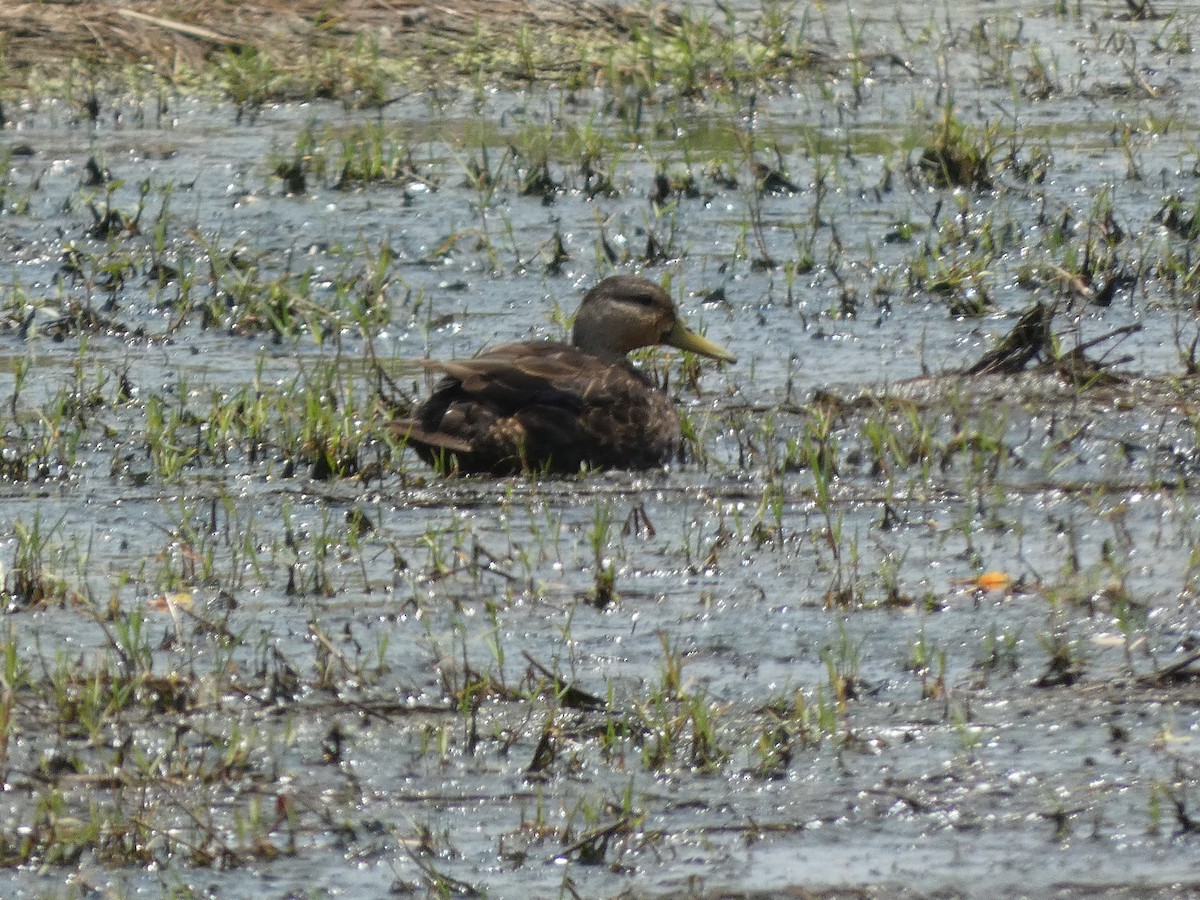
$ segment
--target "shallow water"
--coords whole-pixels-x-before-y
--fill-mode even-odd
[[[1060,19],[1045,4],[965,5],[864,20],[870,75],[856,91],[842,66],[745,109],[696,103],[647,108],[637,135],[594,94],[492,93],[480,101],[413,98],[372,115],[322,103],[272,107],[240,126],[228,105],[174,96],[161,122],[132,99],[114,100],[94,128],[74,121],[65,101],[27,104],[1,138],[13,155],[0,231],[2,399],[13,395],[20,360],[32,366],[4,422],[6,450],[42,429],[59,397],[85,408],[77,455],[36,479],[4,481],[6,587],[18,566],[18,524],[42,523],[47,565],[81,600],[8,610],[13,646],[32,673],[117,671],[120,617],[142,612],[148,667],[189,687],[181,712],[138,703],[92,727],[83,713],[67,728],[38,701],[19,706],[6,755],[5,835],[42,821],[50,783],[69,814],[86,821],[90,803],[148,831],[156,865],[113,865],[95,840],[75,859],[11,870],[12,889],[30,896],[75,891],[358,896],[431,891],[435,873],[497,896],[704,896],[794,888],[1002,896],[1118,890],[1167,896],[1194,877],[1196,677],[1152,677],[1196,651],[1196,410],[1179,355],[1197,333],[1194,304],[1169,269],[1195,245],[1154,221],[1166,196],[1197,202],[1193,55],[1161,49],[1174,21],[1124,22],[1099,3]],[[388,463],[381,476],[313,479],[278,453],[202,454],[169,478],[155,467],[147,406],[158,401],[194,416],[197,448],[211,425],[198,421],[249,387],[297,405],[328,367],[339,379],[321,399],[375,415],[367,336],[386,358],[466,355],[491,342],[562,333],[553,313],[609,271],[601,235],[634,272],[651,230],[670,252],[645,274],[668,277],[687,319],[739,355],[736,367],[703,366],[693,386],[666,352],[653,357],[699,431],[703,453],[662,473],[595,473],[580,479],[441,479],[376,440],[367,451]],[[1141,331],[1088,350],[1127,380],[1079,391],[1052,375],[959,377],[1036,299],[1059,302],[1056,331],[1066,347],[1135,324]],[[1051,158],[1041,184],[998,166],[991,190],[936,188],[905,175],[950,86],[966,124],[1011,127],[1017,159]],[[335,165],[290,197],[273,171],[307,131],[323,146],[376,121],[404,143],[436,190],[416,180],[337,190]],[[520,195],[500,161],[534,129],[592,126],[606,137],[618,195],[585,197],[583,176],[552,155],[553,200]],[[1131,278],[1102,307],[1058,291],[1046,270],[1071,265],[1107,201],[1126,237],[1114,246]],[[301,327],[280,338],[237,318],[239,270],[328,310],[322,335]],[[89,157],[111,172],[113,207],[133,211],[142,178],[151,184],[138,236],[88,237],[105,186],[81,187]],[[992,302],[971,316],[913,274],[919,264],[967,267],[986,258],[973,282]],[[799,194],[759,195],[749,183],[732,124],[754,134],[762,161],[776,148]],[[338,306],[340,284],[357,284],[387,244],[382,317],[356,319]],[[177,324],[185,279],[229,294],[230,321],[207,328],[194,308]],[[1034,53],[1051,62],[1057,89],[1037,101],[1015,94],[999,63],[1025,71]],[[783,460],[828,415],[835,468],[827,487],[808,459]],[[653,206],[648,200],[657,169],[695,176],[700,194]],[[813,17],[822,48],[843,57],[852,43],[844,10]],[[118,290],[106,291],[103,268],[65,269],[70,248],[101,260],[133,259]],[[483,143],[501,184],[491,200],[465,184]],[[103,312],[108,323],[85,334],[59,321],[73,303]],[[592,696],[594,709],[558,702],[548,672]],[[238,849],[228,868],[186,852],[197,845]],[[987,570],[1005,573],[1016,585],[990,593],[969,581]],[[590,602],[602,567],[615,573],[615,601]],[[552,275],[545,250],[557,233],[571,257]],[[105,780],[135,756],[146,784]],[[182,273],[161,287],[146,271],[153,256]],[[730,165],[743,187],[722,186],[707,170]],[[396,382],[416,395],[424,386],[395,364]]]

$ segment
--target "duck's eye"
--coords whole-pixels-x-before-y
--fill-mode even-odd
[[[648,307],[652,307],[656,305],[654,297],[648,294],[635,294],[629,296],[627,299],[636,304]]]

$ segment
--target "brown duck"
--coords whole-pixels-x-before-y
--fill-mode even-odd
[[[422,458],[450,472],[507,474],[524,471],[574,473],[585,468],[643,469],[663,465],[677,452],[680,442],[679,417],[669,398],[625,358],[631,350],[662,343],[732,364],[737,359],[725,348],[689,330],[680,319],[669,295],[655,283],[640,277],[616,276],[605,279],[586,293],[576,314],[571,345],[547,341],[504,344],[467,360],[418,361],[424,368],[445,374],[411,418],[390,422],[391,432],[411,445]]]

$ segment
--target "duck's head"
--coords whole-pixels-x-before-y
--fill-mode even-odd
[[[714,359],[734,363],[737,358],[724,347],[688,329],[679,316],[671,297],[657,284],[647,279],[633,276],[613,276],[603,280],[585,294],[575,319],[573,334],[574,345],[591,354],[609,360],[622,359],[633,349],[661,344],[669,345]]]

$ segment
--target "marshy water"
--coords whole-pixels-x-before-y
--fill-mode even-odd
[[[0,179],[0,560],[7,611],[0,657],[0,854],[7,897],[168,892],[177,896],[701,896],[1171,896],[1192,885],[1199,825],[1200,581],[1197,210],[1195,11],[1187,4],[1007,2],[871,11],[839,5],[741,8],[704,26],[696,19],[583,84],[411,90],[379,110],[323,101],[259,104],[158,86],[4,103]],[[614,271],[665,280],[687,319],[740,358],[726,367],[663,350],[638,355],[677,399],[691,440],[686,458],[662,471],[589,473],[576,478],[441,478],[377,427],[428,389],[404,358],[464,356],[503,340],[563,336],[582,291]],[[769,53],[781,69],[772,91],[738,73],[759,63]]]

